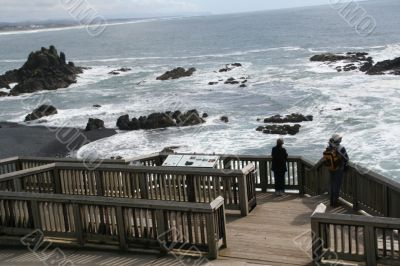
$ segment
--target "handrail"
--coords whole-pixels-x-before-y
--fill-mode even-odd
[[[137,247],[152,248],[162,252],[191,250],[192,251],[207,252],[210,259],[218,259],[218,249],[226,247],[226,220],[224,210],[224,201],[222,197],[218,197],[210,203],[180,203],[171,204],[165,201],[157,201],[124,199],[87,196],[54,195],[16,192],[0,192],[0,235],[7,235],[7,245],[13,238],[20,244],[25,242],[20,237],[39,234],[43,237],[63,240],[64,245],[78,245],[83,247],[87,244],[95,244],[105,247],[116,244],[123,250]]]
[[[366,261],[368,265],[376,265],[381,262],[390,260],[398,262],[400,259],[398,240],[398,235],[400,227],[400,219],[396,218],[376,217],[353,215],[316,213],[311,216],[312,240],[312,248],[313,260],[318,264],[323,258],[338,260]]]
[[[30,192],[81,195],[92,195],[122,198],[135,198],[155,200],[159,199],[168,201],[189,202],[210,202],[219,196],[224,196],[226,208],[234,210],[240,210],[241,215],[246,216],[256,205],[256,198],[253,173],[255,166],[251,164],[240,170],[224,171],[217,169],[182,168],[172,167],[161,167],[118,165],[109,165],[103,164],[94,169],[88,169],[83,163],[53,163],[46,165],[6,174],[0,176],[0,190],[13,191],[17,192],[21,191]]]

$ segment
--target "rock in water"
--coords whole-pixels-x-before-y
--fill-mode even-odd
[[[390,74],[400,75],[400,57],[397,58],[392,60],[385,60],[377,63],[369,69],[366,73],[370,75],[382,75],[386,73],[384,72],[390,71]]]
[[[225,123],[229,123],[229,118],[226,116],[222,116],[220,119],[221,121]]]
[[[12,83],[19,83],[10,92],[10,96],[14,96],[25,93],[30,93],[43,90],[55,90],[61,88],[65,88],[76,82],[77,75],[83,72],[83,68],[75,66],[72,62],[66,63],[65,54],[61,52],[60,56],[54,46],[50,46],[49,49],[43,48],[39,51],[33,52],[29,55],[28,59],[24,65],[19,69],[12,70],[5,73],[4,75],[0,76],[0,84],[6,84],[7,86]]]
[[[313,121],[313,116],[311,115],[305,116],[301,114],[299,114],[293,113],[293,114],[282,117],[281,115],[277,115],[267,118],[264,119],[264,123],[298,123],[302,122]]]
[[[178,68],[168,71],[162,75],[158,77],[157,76],[157,80],[161,80],[178,79],[184,77],[192,76],[193,74],[196,70],[195,68],[191,68],[187,70],[181,67],[178,67]]]
[[[41,105],[41,106],[34,110],[33,111],[32,113],[27,115],[25,118],[25,122],[32,121],[39,119],[43,117],[53,115],[58,113],[56,108],[54,106],[48,105]]]
[[[205,122],[205,120],[201,118],[197,110],[190,110],[189,112],[183,113],[179,111],[172,112],[158,113],[154,113],[147,116],[142,116],[138,118],[133,118],[131,121],[128,114],[120,117],[117,122],[117,127],[121,130],[157,129],[160,128],[176,127],[181,126],[183,127],[197,125]]]
[[[296,124],[292,126],[290,125],[268,125],[264,127],[259,127],[255,130],[260,131],[261,131],[265,134],[269,134],[288,135],[295,135],[299,133],[301,125],[297,124]]]
[[[104,121],[103,120],[97,119],[89,118],[89,120],[88,122],[85,130],[88,131],[94,130],[101,129],[105,128],[104,123]]]
[[[8,96],[8,93],[1,91],[0,92],[0,97],[4,97]]]

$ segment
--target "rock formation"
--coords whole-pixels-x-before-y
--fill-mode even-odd
[[[32,121],[48,116],[53,115],[58,113],[56,108],[54,106],[50,105],[41,105],[41,106],[34,110],[33,111],[32,113],[27,115],[25,118],[25,122]]]
[[[0,84],[6,85],[5,87],[9,89],[9,84],[14,83],[18,83],[10,92],[11,96],[19,95],[25,93],[30,93],[45,90],[55,90],[61,88],[66,88],[76,82],[78,74],[82,73],[83,69],[82,67],[76,67],[73,62],[66,63],[66,58],[64,52],[59,54],[54,46],[50,46],[49,49],[43,47],[40,51],[32,52],[29,56],[27,62],[19,69],[11,70],[0,76]]]
[[[162,75],[158,77],[157,76],[157,80],[163,80],[161,81],[172,79],[178,79],[184,77],[192,76],[193,74],[196,70],[195,68],[191,68],[187,70],[181,67],[178,67],[178,68],[168,71]]]

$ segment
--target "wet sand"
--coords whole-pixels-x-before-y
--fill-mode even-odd
[[[71,151],[76,150],[89,142],[91,142],[114,135],[117,133],[114,129],[104,129],[89,131],[85,131],[81,129],[69,128],[48,128],[44,126],[26,126],[14,123],[0,122],[0,159],[16,156],[27,156],[50,157],[66,157]]]

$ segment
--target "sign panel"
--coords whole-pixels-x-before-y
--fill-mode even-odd
[[[216,164],[219,159],[219,156],[198,155],[184,155],[178,164],[179,167],[184,167],[205,168],[214,168]]]
[[[162,166],[169,167],[177,167],[183,156],[184,155],[169,155],[164,162]]]

